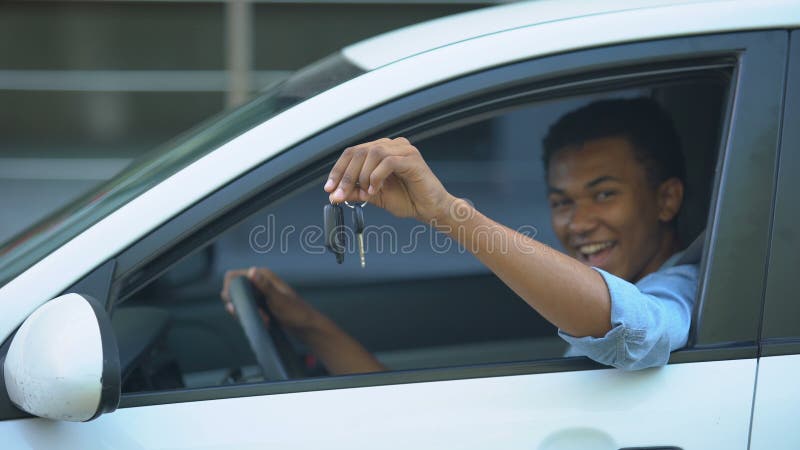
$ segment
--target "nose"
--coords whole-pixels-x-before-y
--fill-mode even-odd
[[[597,216],[592,206],[581,202],[576,202],[573,209],[568,225],[569,231],[575,234],[586,234],[592,231],[598,225]]]

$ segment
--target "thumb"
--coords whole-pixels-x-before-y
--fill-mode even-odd
[[[262,294],[267,294],[269,287],[269,283],[255,267],[250,267],[247,271],[246,275],[248,279]]]

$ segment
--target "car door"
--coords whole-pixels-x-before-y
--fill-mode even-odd
[[[376,136],[418,133],[515,104],[521,99],[534,102],[661,82],[667,85],[685,75],[729,77],[708,221],[695,319],[688,348],[675,353],[665,368],[631,372],[607,368],[581,358],[530,359],[273,382],[245,383],[192,389],[170,388],[124,393],[118,410],[85,424],[57,423],[5,413],[0,430],[11,448],[292,448],[448,448],[647,448],[669,446],[686,449],[747,449],[756,372],[758,330],[766,261],[770,206],[761,200],[772,193],[787,38],[785,31],[763,31],[636,43],[551,56],[485,71],[444,83],[375,108],[321,133],[265,163],[176,217],[126,250],[71,289],[90,291],[116,306],[135,295],[166,270],[191,255],[255,211],[296,194],[303,186],[320,181],[344,146]]]
[[[800,167],[800,133],[795,125],[800,118],[800,105],[797,100],[800,92],[800,33],[795,30],[791,34],[790,53],[784,110],[777,188],[775,199],[770,251],[762,329],[760,338],[761,346],[752,427],[751,449],[792,449],[800,447],[800,431],[796,426],[800,411],[800,322],[800,303],[798,299],[796,275],[800,262],[800,242],[797,231],[799,219],[796,196],[800,189],[800,185],[795,174]]]

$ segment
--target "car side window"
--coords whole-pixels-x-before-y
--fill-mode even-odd
[[[263,381],[260,370],[238,322],[224,308],[219,296],[225,271],[238,268],[267,267],[295,289],[298,294],[355,338],[391,371],[561,358],[567,346],[556,334],[557,330],[457,243],[410,219],[399,219],[371,205],[364,207],[366,267],[361,269],[354,237],[351,233],[345,261],[340,266],[322,244],[322,207],[328,200],[320,178],[224,232],[209,246],[178,263],[119,307],[116,315],[118,330],[130,326],[124,314],[147,315],[147,333],[138,332],[137,342],[119,345],[135,356],[128,365],[123,392],[199,387]],[[484,214],[503,224],[558,249],[562,248],[552,229],[542,161],[542,139],[554,121],[566,112],[599,99],[645,97],[655,99],[672,117],[681,139],[687,167],[687,195],[678,223],[684,242],[691,242],[705,226],[723,119],[723,107],[728,89],[727,76],[706,76],[653,83],[521,103],[500,109],[490,108],[412,128],[409,137],[451,194],[470,200]],[[326,369],[298,339],[292,341],[306,377],[327,375]],[[124,342],[126,333],[117,331]]]

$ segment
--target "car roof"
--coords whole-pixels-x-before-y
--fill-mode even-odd
[[[604,1],[588,0],[539,0],[521,2],[475,10],[413,25],[373,37],[344,48],[343,52],[347,58],[365,70],[372,70],[397,61],[444,46],[512,29],[572,20],[598,15],[614,14],[622,16],[631,12],[659,8],[675,8],[681,5],[702,3],[709,4],[718,3],[720,8],[735,8],[737,2],[733,0],[608,0]],[[647,30],[643,29],[641,39],[647,39]],[[770,1],[764,1],[765,9]],[[741,24],[737,22],[736,27],[741,28]],[[753,23],[757,22],[757,18],[753,17]]]

